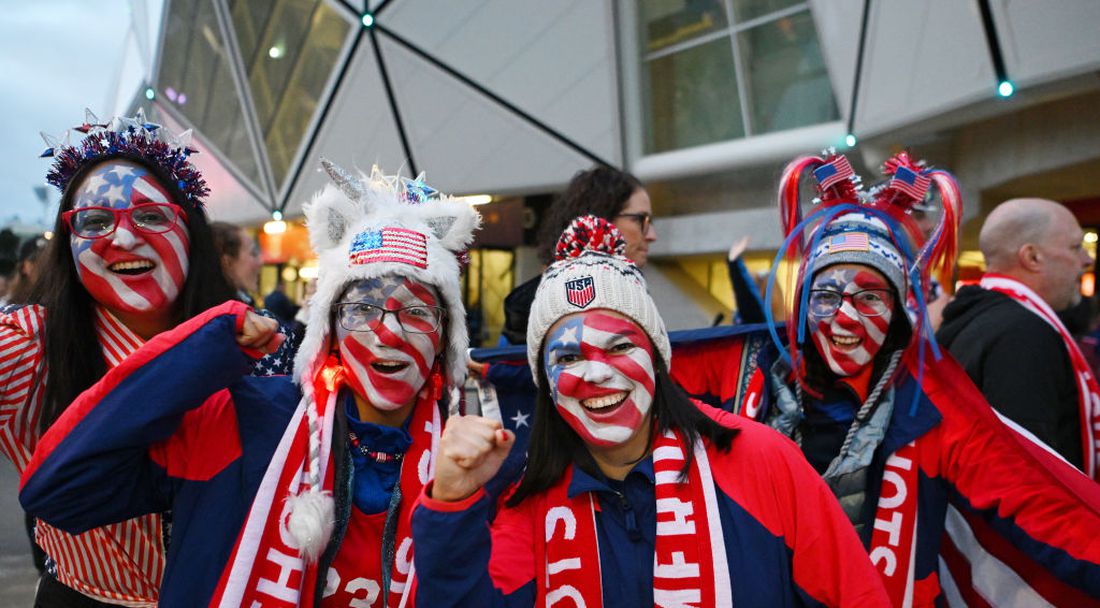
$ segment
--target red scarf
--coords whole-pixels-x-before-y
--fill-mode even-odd
[[[1001,293],[1008,296],[1045,321],[1061,336],[1069,355],[1077,383],[1082,440],[1084,471],[1093,480],[1100,481],[1100,444],[1096,439],[1096,433],[1100,428],[1100,388],[1084,355],[1070,334],[1050,306],[1028,287],[1016,280],[1002,275],[986,274],[980,282],[982,288]]]
[[[283,608],[314,606],[317,571],[316,564],[305,564],[285,527],[287,517],[286,500],[307,484],[305,468],[309,447],[306,407],[315,406],[322,428],[320,461],[323,491],[331,492],[333,487],[332,446],[332,429],[338,394],[344,383],[344,368],[331,356],[313,377],[314,382],[303,386],[304,395],[273,455],[210,605],[230,607],[258,605]],[[422,390],[409,427],[413,442],[405,454],[399,483],[404,498],[399,508],[391,586],[387,605],[393,607],[410,605],[415,585],[412,561],[411,512],[416,497],[432,474],[442,422],[434,398],[437,390]],[[380,537],[370,550],[382,553]]]
[[[693,461],[686,482],[680,482],[680,472],[685,462],[685,445],[679,433],[668,431],[654,441],[653,459],[656,485],[657,524],[653,584],[655,605],[729,606],[732,601],[725,546],[708,454],[702,439],[696,442]],[[602,579],[595,521],[596,501],[592,492],[568,498],[568,487],[573,474],[572,464],[558,483],[543,494],[539,512],[545,521],[545,559],[539,566],[538,579],[544,584],[538,589],[539,605],[552,605],[559,600],[569,597],[575,605],[597,608],[603,605]]]
[[[887,459],[885,464],[869,554],[871,560],[881,574],[893,606],[913,606],[915,573],[916,527],[918,472],[916,440],[901,448]]]

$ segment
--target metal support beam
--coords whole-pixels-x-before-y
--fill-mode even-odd
[[[866,42],[871,0],[864,0],[861,21],[860,32],[855,69],[853,77],[853,85],[847,123],[846,124],[846,135],[854,135],[854,124],[858,102]]]
[[[414,179],[419,174],[408,139],[404,124],[382,52],[380,43],[377,38],[375,28],[370,28],[369,33],[374,53],[388,101],[398,133],[404,153]]]
[[[353,62],[354,57],[359,46],[366,35],[362,27],[358,27],[346,60],[341,64],[330,94],[322,105],[319,116],[316,122],[316,126],[310,134],[302,156],[303,159],[308,159],[315,144],[325,120],[328,115]],[[301,167],[291,172],[291,180],[278,206],[279,212],[284,212],[302,172]]]
[[[597,164],[607,166],[615,166],[604,159],[542,121],[538,119],[432,55],[390,29],[376,22],[373,28],[384,34],[392,40],[421,59],[459,81],[508,110],[523,120],[562,144]]]

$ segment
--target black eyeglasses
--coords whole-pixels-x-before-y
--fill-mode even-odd
[[[403,330],[410,333],[428,334],[437,331],[446,315],[443,308],[425,305],[405,307],[394,311],[370,304],[358,302],[346,302],[335,305],[338,321],[345,330],[356,332],[373,332],[376,326],[383,323],[387,314],[393,314]]]
[[[615,217],[627,217],[633,219],[639,223],[643,235],[647,233],[651,226],[652,214],[647,212],[643,213],[620,213]]]
[[[170,203],[141,203],[122,209],[100,206],[91,206],[68,210],[61,215],[75,236],[87,239],[94,239],[106,237],[114,233],[118,226],[123,215],[127,216],[132,226],[139,231],[151,234],[165,233],[172,229],[180,218],[187,218],[180,206]]]
[[[877,289],[862,290],[851,294],[847,294],[832,290],[820,289],[815,289],[810,291],[809,306],[809,312],[816,317],[822,318],[834,316],[842,305],[845,298],[849,299],[858,314],[864,317],[874,317],[881,316],[889,310],[893,301],[893,294],[889,290]]]

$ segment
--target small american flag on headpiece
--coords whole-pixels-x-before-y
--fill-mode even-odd
[[[579,308],[585,308],[595,299],[595,292],[594,281],[591,276],[587,276],[565,282],[566,298],[569,303]]]
[[[898,166],[889,184],[890,187],[899,191],[911,197],[917,201],[922,201],[930,186],[930,178],[913,171],[905,166]]]
[[[831,161],[814,170],[813,173],[822,190],[826,190],[836,184],[854,176],[854,172],[848,160],[845,156],[840,155]]]
[[[358,265],[381,262],[392,262],[408,264],[420,268],[427,268],[428,262],[427,240],[425,235],[414,230],[392,227],[384,227],[378,230],[369,230],[361,232],[354,237],[349,252],[349,260],[351,265]]]
[[[850,232],[832,236],[828,242],[828,253],[832,254],[847,251],[854,251],[865,252],[869,251],[869,238],[867,233],[859,232]]]

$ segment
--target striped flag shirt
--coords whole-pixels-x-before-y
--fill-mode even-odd
[[[94,529],[75,536],[53,528],[40,521],[36,525],[36,541],[56,563],[58,580],[67,586],[100,601],[125,606],[156,607],[165,560],[161,515],[153,514]],[[44,308],[31,305],[0,315],[0,449],[21,473],[28,463],[39,438],[38,426],[46,376],[44,353]],[[114,367],[144,342],[106,310],[97,309],[95,324],[101,348],[108,367]]]

